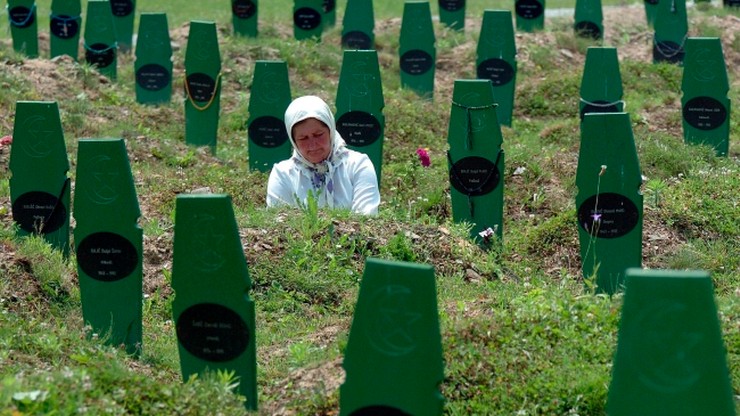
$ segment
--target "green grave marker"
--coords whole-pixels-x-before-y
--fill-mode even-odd
[[[81,8],[81,4],[80,0],[52,0],[51,6],[50,27],[50,56],[53,58],[58,56],[67,55],[77,61],[79,53],[79,40],[82,27]]]
[[[455,80],[448,132],[448,161],[453,217],[454,222],[472,222],[471,237],[486,246],[494,233],[500,240],[503,234],[503,203],[504,187],[503,178],[505,159],[502,147],[503,138],[497,116],[493,89],[489,80]]]
[[[293,11],[294,35],[296,40],[316,39],[320,42],[324,26],[324,11],[323,0],[295,0]]]
[[[718,156],[727,156],[729,149],[731,102],[728,96],[729,84],[721,42],[719,38],[697,38],[691,37],[687,39],[682,82],[682,121],[685,142],[692,144],[706,144],[713,148]]]
[[[609,113],[622,112],[624,108],[622,81],[620,71],[617,49],[612,47],[588,47],[580,89],[580,99],[579,108],[580,120],[583,121],[584,115],[588,113]]]
[[[251,285],[247,262],[244,255],[229,195],[194,194],[177,196],[176,207],[172,275],[172,285],[176,295],[172,307],[176,330],[182,375],[185,382],[194,375],[207,371],[232,371],[239,379],[238,393],[247,397],[245,408],[257,410],[255,304],[248,296]]]
[[[545,0],[516,0],[515,5],[516,26],[517,30],[528,32],[533,32],[545,29],[544,28],[545,18]]]
[[[19,101],[16,105],[16,110],[9,166],[12,175],[9,182],[13,220],[18,226],[17,233],[20,237],[32,234],[42,235],[47,242],[67,256],[69,252],[70,182],[68,175],[69,163],[57,102],[47,102]]]
[[[686,8],[686,0],[663,0],[658,3],[655,16],[654,28],[653,51],[653,63],[663,62],[676,63],[681,64],[685,55],[684,46],[688,33],[688,24]]]
[[[732,7],[736,7],[736,8],[740,7],[740,0],[723,0],[723,3],[724,7],[728,7],[728,8]]]
[[[167,15],[163,13],[141,13],[135,53],[136,59],[134,64],[137,102],[144,104],[157,104],[170,102],[172,95],[172,74],[173,70],[172,49],[169,33]]]
[[[602,40],[604,31],[603,22],[603,17],[602,4],[601,0],[576,0],[574,20],[574,30],[577,36],[588,38],[595,40]]]
[[[274,164],[290,157],[292,148],[284,122],[284,114],[292,99],[287,65],[285,61],[269,61],[259,60],[255,62],[253,81],[249,104],[249,118],[247,122],[249,163],[250,169],[268,173]]]
[[[377,53],[375,50],[345,50],[339,81],[336,100],[336,128],[345,140],[349,148],[367,154],[374,166],[379,184],[381,183],[381,178],[385,120],[383,109],[385,105]]]
[[[477,78],[491,80],[497,105],[496,110],[499,122],[504,125],[512,126],[517,68],[515,38],[511,10],[485,10],[483,16],[480,35],[477,47],[477,57],[476,66]]]
[[[74,210],[76,225],[74,232],[82,309],[84,322],[92,328],[92,332],[104,337],[108,344],[117,346],[123,344],[129,354],[140,355],[142,346],[143,231],[136,222],[141,215],[124,139],[85,139],[79,141],[75,187]]]
[[[344,48],[366,50],[375,49],[374,24],[374,15],[373,2],[365,0],[347,0],[346,8],[343,19],[342,38],[342,44]]]
[[[712,281],[708,273],[703,271],[645,270],[631,268],[626,271],[626,286],[607,406],[608,414],[612,416],[653,415],[697,415],[732,416],[736,415],[731,383],[714,294]]]
[[[612,294],[622,289],[625,270],[630,267],[640,267],[642,258],[643,197],[640,191],[642,178],[629,116],[623,113],[586,113],[581,126],[581,141],[576,179],[578,190],[576,201],[578,228],[583,275],[589,282],[594,283],[597,292]]]
[[[38,34],[37,9],[35,0],[8,0],[7,11],[9,20],[10,30],[13,41],[14,50],[25,55],[30,58],[35,58],[39,56],[38,43]]]
[[[88,0],[84,37],[85,61],[89,64],[96,67],[100,73],[115,81],[117,75],[117,52],[118,48],[116,40],[115,27],[111,6],[108,0]]]
[[[466,0],[438,0],[440,22],[451,29],[462,32],[464,32],[465,24],[465,20]]]
[[[367,258],[343,363],[347,378],[340,388],[340,415],[442,415],[443,401],[439,388],[444,376],[442,348],[438,316],[434,268],[428,265]]]
[[[430,5],[428,1],[405,1],[400,34],[399,54],[401,87],[411,89],[419,95],[429,100],[433,98],[436,57],[435,36],[432,21]]]
[[[220,106],[221,78],[221,61],[215,22],[201,21],[191,21],[185,59],[185,79],[184,86],[186,97],[185,103],[186,133],[185,138],[187,144],[197,146],[209,146],[214,155],[216,151]]]
[[[234,33],[237,35],[249,37],[258,37],[258,26],[259,4],[259,0],[231,0],[232,16],[232,22]]]
[[[109,0],[114,22],[115,31],[115,35],[119,49],[123,52],[126,53],[130,51],[132,47],[133,31],[136,6],[136,0]]]
[[[644,8],[645,10],[647,23],[649,27],[654,27],[655,17],[657,13],[658,6],[659,0],[644,0]],[[670,0],[663,0],[668,1]]]
[[[322,0],[323,22],[323,29],[327,29],[336,25],[336,0]]]

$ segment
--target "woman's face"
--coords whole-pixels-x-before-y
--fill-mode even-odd
[[[329,156],[331,149],[330,129],[322,122],[314,118],[309,118],[294,125],[292,129],[292,135],[295,141],[298,150],[305,159],[312,163],[317,164],[325,160]]]

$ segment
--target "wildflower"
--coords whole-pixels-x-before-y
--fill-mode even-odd
[[[431,163],[430,157],[428,153],[428,149],[424,148],[418,148],[416,152],[419,158],[420,162],[423,167],[428,167],[432,164]]]
[[[485,239],[489,239],[491,237],[495,234],[495,230],[493,228],[489,227],[488,228],[480,232],[479,231],[479,236]]]
[[[8,135],[3,137],[0,140],[0,147],[5,146],[12,144],[13,139],[12,136]]]
[[[592,218],[594,223],[599,222],[603,214],[595,213],[591,215]]]

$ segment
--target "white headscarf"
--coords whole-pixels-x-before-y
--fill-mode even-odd
[[[316,96],[302,96],[292,101],[286,110],[284,118],[285,125],[293,150],[292,158],[303,175],[310,179],[316,193],[325,195],[327,204],[330,208],[334,208],[334,190],[333,175],[335,170],[345,160],[349,153],[344,140],[336,129],[334,117],[328,105],[320,98]],[[315,164],[310,162],[300,153],[292,133],[293,128],[297,123],[310,118],[318,119],[330,129],[331,150],[328,156],[324,161]]]

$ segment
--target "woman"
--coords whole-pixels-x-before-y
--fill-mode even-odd
[[[292,157],[274,165],[269,176],[267,191],[267,206],[271,207],[280,205],[299,206],[306,206],[310,193],[316,198],[319,207],[349,209],[353,212],[364,214],[377,214],[380,201],[377,179],[374,167],[367,155],[347,148],[344,140],[336,129],[334,117],[329,107],[321,98],[314,96],[304,96],[294,100],[287,108],[284,121],[293,150]]]

